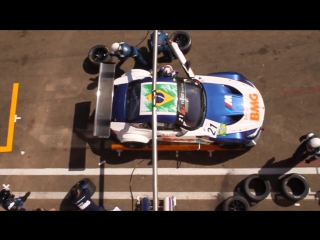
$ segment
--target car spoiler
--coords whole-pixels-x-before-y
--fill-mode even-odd
[[[115,63],[109,62],[104,63],[100,63],[100,67],[98,81],[97,99],[96,104],[94,123],[93,136],[98,137],[105,138],[109,138],[111,130],[110,127],[112,115],[112,111],[113,97],[114,88],[115,68]]]
[[[169,42],[169,46],[170,46],[173,52],[177,58],[180,62],[185,71],[189,78],[194,78],[195,76],[190,66],[190,61],[186,59],[184,55],[180,49],[177,43],[175,42]]]

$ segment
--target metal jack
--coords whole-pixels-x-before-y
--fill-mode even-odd
[[[196,150],[200,150],[201,146],[201,140],[199,139],[197,140],[198,144],[198,149]]]

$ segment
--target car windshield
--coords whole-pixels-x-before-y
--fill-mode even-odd
[[[178,113],[177,124],[182,127],[188,130],[194,130],[200,127],[203,122],[205,116],[206,108],[206,98],[205,93],[202,86],[200,82],[190,79],[183,79],[183,81],[180,80],[178,83],[178,98],[179,96],[178,105]]]

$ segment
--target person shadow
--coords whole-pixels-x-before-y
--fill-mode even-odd
[[[135,61],[135,63],[133,67],[133,69],[140,69],[147,70],[147,71],[151,69],[152,67],[152,53],[150,53],[146,47],[142,47],[139,49],[139,53],[143,56],[142,57],[148,64],[148,66],[145,66],[140,63],[137,61]]]

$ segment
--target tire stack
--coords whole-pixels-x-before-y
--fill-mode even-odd
[[[263,200],[267,198],[271,192],[270,182],[262,177],[258,174],[254,174],[247,177],[244,181],[240,192],[231,197],[227,198],[223,203],[222,208],[223,211],[249,211],[250,207]],[[295,203],[303,199],[308,196],[310,189],[309,184],[305,177],[299,174],[294,173],[292,174],[285,175],[279,179],[279,183],[280,191],[284,198],[293,203]],[[250,183],[253,181],[257,181],[262,187],[262,192],[258,194],[253,194],[250,190]],[[300,187],[301,191],[291,192],[288,187],[293,182]]]

